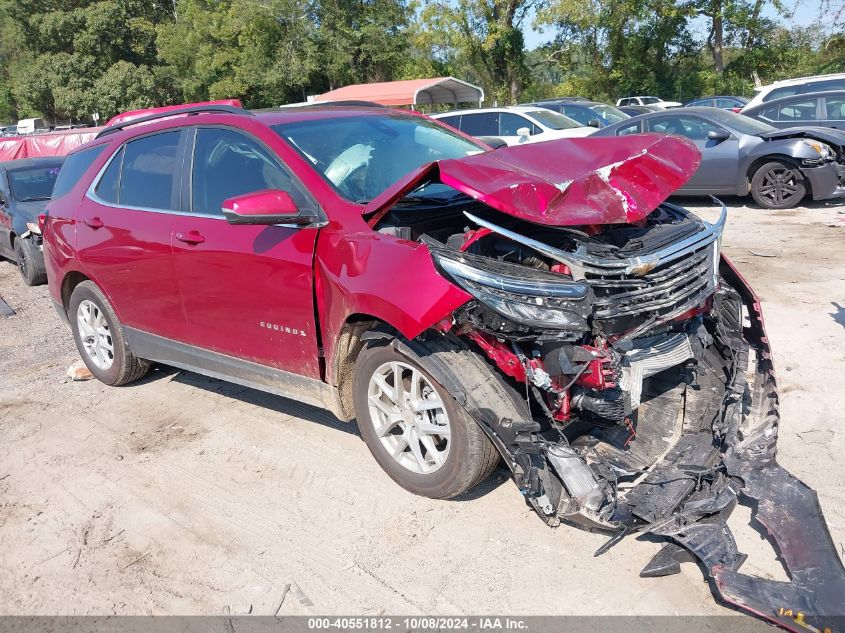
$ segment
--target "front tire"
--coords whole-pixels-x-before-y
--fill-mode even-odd
[[[751,194],[756,203],[766,209],[783,209],[795,207],[802,201],[808,191],[805,179],[798,168],[788,163],[779,161],[771,161],[762,165],[754,174],[751,181]]]
[[[75,287],[70,297],[68,315],[76,344],[83,362],[97,379],[106,384],[113,386],[123,385],[139,379],[148,372],[149,362],[138,358],[132,353],[124,330],[108,300],[92,281],[84,281]]]
[[[499,462],[499,453],[475,421],[431,375],[421,368],[418,358],[408,349],[408,355],[400,353],[390,345],[364,347],[357,359],[353,381],[353,395],[357,420],[361,435],[375,459],[391,478],[404,488],[416,494],[432,498],[448,499],[467,492],[489,476]]]
[[[39,248],[35,245],[31,239],[18,237],[15,241],[14,246],[16,261],[20,275],[26,285],[31,286],[42,285],[47,282],[46,271],[43,258],[43,254]]]

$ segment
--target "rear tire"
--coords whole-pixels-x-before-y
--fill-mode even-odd
[[[796,166],[783,161],[771,161],[762,165],[754,174],[751,181],[751,195],[757,204],[764,208],[771,209],[783,209],[795,207],[802,201],[807,192],[807,186],[804,176]]]
[[[499,453],[473,418],[452,397],[445,388],[421,367],[418,357],[409,350],[407,355],[399,352],[390,345],[364,347],[356,361],[353,382],[353,395],[356,415],[361,435],[376,460],[392,479],[405,489],[422,496],[444,499],[455,497],[469,491],[489,476],[499,462]],[[397,376],[401,376],[403,388],[395,391]],[[407,406],[395,405],[396,399]],[[387,394],[395,394],[395,400]]]
[[[68,315],[76,344],[83,362],[97,379],[106,384],[113,386],[123,385],[139,379],[145,375],[149,368],[149,363],[135,356],[131,350],[124,330],[108,300],[92,281],[84,281],[75,287],[70,297]]]
[[[16,262],[21,276],[25,284],[29,286],[44,285],[47,281],[46,271],[43,258],[43,254],[39,248],[35,245],[31,239],[19,237],[15,239],[14,247]]]

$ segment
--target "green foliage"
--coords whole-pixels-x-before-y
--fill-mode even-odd
[[[267,107],[296,101],[347,84],[433,76],[453,75],[484,87],[488,102],[511,103],[561,95],[582,95],[609,101],[628,94],[649,93],[684,101],[705,94],[749,94],[756,84],[799,75],[841,71],[845,65],[844,0],[822,0],[826,23],[804,28],[788,28],[783,21],[766,18],[782,8],[777,0],[0,0],[0,121],[37,115],[50,119],[85,119],[97,111],[103,120],[125,109],[220,98],[239,98],[249,107]],[[523,35],[529,20],[555,37],[552,43],[527,52]]]

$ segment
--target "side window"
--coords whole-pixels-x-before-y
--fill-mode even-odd
[[[583,125],[588,125],[589,121],[597,117],[585,108],[577,106],[567,105],[562,108],[561,113]]]
[[[498,135],[498,120],[499,114],[495,112],[487,113],[463,114],[461,122],[461,130],[466,133],[473,136],[494,136]]]
[[[825,107],[826,119],[831,120],[845,120],[845,97],[827,97],[825,100]]]
[[[616,135],[621,136],[632,134],[640,133],[640,121],[617,128]]]
[[[761,100],[765,102],[780,98],[799,94],[801,90],[801,86],[788,86],[790,87],[777,88],[770,91]]]
[[[461,115],[455,116],[441,117],[437,120],[457,129],[460,129],[460,125]]]
[[[816,120],[816,108],[817,104],[816,99],[806,99],[791,101],[780,105],[776,120],[781,121],[801,121]]]
[[[122,206],[139,207],[152,209],[173,210],[173,193],[179,167],[177,163],[178,144],[181,132],[176,130],[150,136],[128,142],[125,146],[123,152],[122,170],[119,185],[118,203]]]
[[[845,79],[834,79],[832,80],[828,80],[807,84],[806,89],[802,92],[817,92],[837,90],[845,90]]]
[[[234,130],[218,128],[199,128],[196,133],[191,180],[192,212],[223,216],[221,209],[224,200],[239,195],[269,189],[283,190],[289,193],[300,209],[314,209],[313,202],[272,155],[254,140]]]
[[[505,136],[517,136],[519,128],[528,128],[533,135],[534,126],[532,122],[519,115],[511,113],[501,113],[499,116],[499,130],[498,135]]]
[[[731,99],[716,99],[715,102],[716,107],[720,108],[727,109],[739,106],[739,103]]]
[[[107,146],[103,144],[69,155],[62,166],[57,180],[53,190],[53,199],[56,199],[68,193],[76,184]]]
[[[706,140],[708,132],[713,131],[721,131],[720,128],[702,119],[696,117],[676,116],[666,116],[651,118],[649,122],[651,131],[683,136],[692,140]]]
[[[116,204],[119,202],[118,191],[120,180],[120,175],[123,159],[124,147],[121,147],[111,160],[108,166],[101,177],[99,182],[96,187],[95,191],[96,195],[104,201]]]

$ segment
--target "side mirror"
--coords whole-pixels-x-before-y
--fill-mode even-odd
[[[235,225],[262,225],[289,224],[306,225],[312,223],[317,217],[313,214],[300,212],[295,202],[287,192],[280,190],[269,189],[237,196],[224,200],[222,207],[222,211],[228,223]]]
[[[601,122],[597,119],[590,119],[587,125],[590,127],[597,128],[601,128]]]
[[[526,127],[522,127],[517,129],[517,134],[521,142],[527,141],[531,134],[530,128]]]
[[[707,139],[712,141],[721,142],[727,140],[731,138],[731,134],[724,130],[710,130],[707,134]]]

